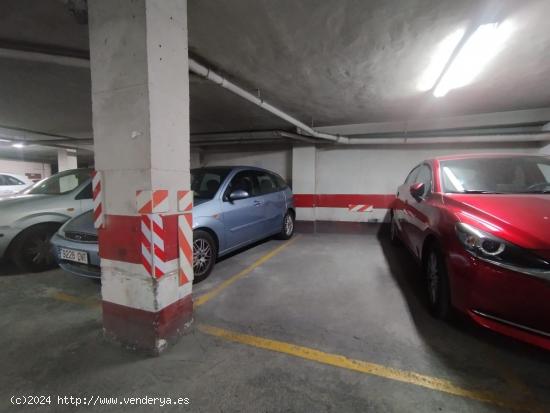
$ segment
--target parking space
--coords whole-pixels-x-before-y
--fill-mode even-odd
[[[221,261],[207,282],[197,285],[194,291],[195,303],[211,291],[217,292],[197,307],[193,328],[162,358],[144,358],[138,353],[121,353],[119,347],[103,342],[98,283],[56,270],[40,274],[4,275],[0,280],[1,301],[6,304],[0,319],[0,328],[10,333],[2,335],[1,344],[7,356],[1,398],[4,404],[8,394],[18,392],[87,395],[128,395],[134,392],[189,397],[194,411],[365,411],[365,406],[376,411],[423,411],[427,404],[437,411],[512,411],[543,412],[550,401],[550,389],[546,380],[550,360],[545,353],[489,333],[460,320],[446,325],[427,314],[417,267],[406,252],[391,246],[382,228],[377,233],[358,235],[302,234],[290,241],[266,241]],[[104,406],[102,411],[116,411]],[[7,412],[7,403],[0,408]]]

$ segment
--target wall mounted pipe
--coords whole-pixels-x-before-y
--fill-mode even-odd
[[[343,143],[349,145],[403,145],[426,144],[446,144],[469,143],[493,143],[516,142],[541,142],[550,141],[550,132],[545,133],[512,135],[493,135],[471,136],[454,136],[414,138],[398,137],[376,138],[349,138]]]
[[[269,112],[295,126],[309,135],[317,138],[336,142],[340,142],[348,138],[341,136],[318,132],[304,123],[289,115],[230,81],[189,57],[189,70],[193,73],[209,80]]]

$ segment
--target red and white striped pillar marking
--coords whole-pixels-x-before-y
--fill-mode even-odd
[[[167,234],[163,217],[161,214],[142,214],[141,219],[141,262],[147,273],[156,278],[160,278],[172,270],[167,259],[165,246],[167,241],[166,236]]]
[[[178,211],[186,213],[187,212],[191,213],[193,206],[193,191],[178,191],[177,193]]]
[[[140,235],[141,253],[141,262],[146,271],[151,276],[153,272],[153,257],[152,242],[151,219],[149,215],[143,214],[145,215],[141,215],[141,231]]]
[[[101,175],[99,171],[94,170],[92,173],[92,183],[93,201],[94,211],[93,209],[94,227],[97,229],[103,228],[105,221],[105,216],[103,202],[103,191]]]
[[[149,214],[167,212],[169,211],[169,190],[159,189],[157,190],[140,190],[136,191],[136,204],[137,210],[139,214]]]
[[[193,268],[193,221],[192,217],[193,201],[193,191],[177,191],[177,197],[178,211],[182,213],[178,217],[178,250],[179,284],[180,286],[193,281],[194,277]]]
[[[185,213],[178,216],[178,249],[179,283],[180,286],[193,281],[194,277],[193,268],[193,241],[192,218],[192,213]]]
[[[372,212],[374,208],[373,207],[372,205],[349,205],[348,207],[348,211],[351,212]]]
[[[169,194],[168,190],[160,189],[162,190],[140,190],[136,191],[136,208],[141,217],[141,235],[140,239],[141,247],[141,262],[147,273],[154,277],[159,278],[167,273],[167,266],[165,249],[166,233],[163,218],[160,212],[168,212],[169,208]]]

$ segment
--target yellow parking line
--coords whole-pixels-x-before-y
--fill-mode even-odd
[[[63,292],[55,292],[50,296],[54,299],[60,301],[83,305],[84,306],[95,308],[100,306],[101,302],[95,298],[84,298],[76,296],[71,295]]]
[[[466,389],[456,385],[450,381],[410,371],[397,369],[374,363],[348,358],[342,355],[327,353],[317,350],[284,342],[235,332],[208,325],[199,324],[198,328],[201,332],[230,341],[272,351],[286,354],[308,360],[396,381],[415,385],[433,390],[458,396],[477,401],[492,404],[504,408],[522,412],[532,413],[536,411],[530,406],[512,401],[503,400],[500,396],[492,392]]]
[[[225,289],[238,280],[244,277],[258,267],[278,254],[299,239],[301,237],[298,235],[274,249],[260,258],[251,265],[225,281],[208,292],[200,296],[194,300],[194,306],[197,307],[202,305],[209,301],[221,293]]]

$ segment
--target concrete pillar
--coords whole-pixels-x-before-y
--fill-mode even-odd
[[[181,203],[191,198],[190,185],[188,47],[187,36],[187,0],[89,0],[89,17],[93,120],[96,174],[94,181],[96,224],[99,228],[99,246],[101,259],[103,324],[106,335],[126,345],[155,353],[162,351],[170,340],[178,336],[192,320],[192,240],[190,207]]]
[[[315,146],[294,146],[292,156],[292,181],[293,191],[295,195],[297,211],[296,219],[300,221],[315,221],[316,179],[316,150]]]
[[[77,168],[77,153],[75,149],[57,149],[58,169],[58,173],[63,171]]]

